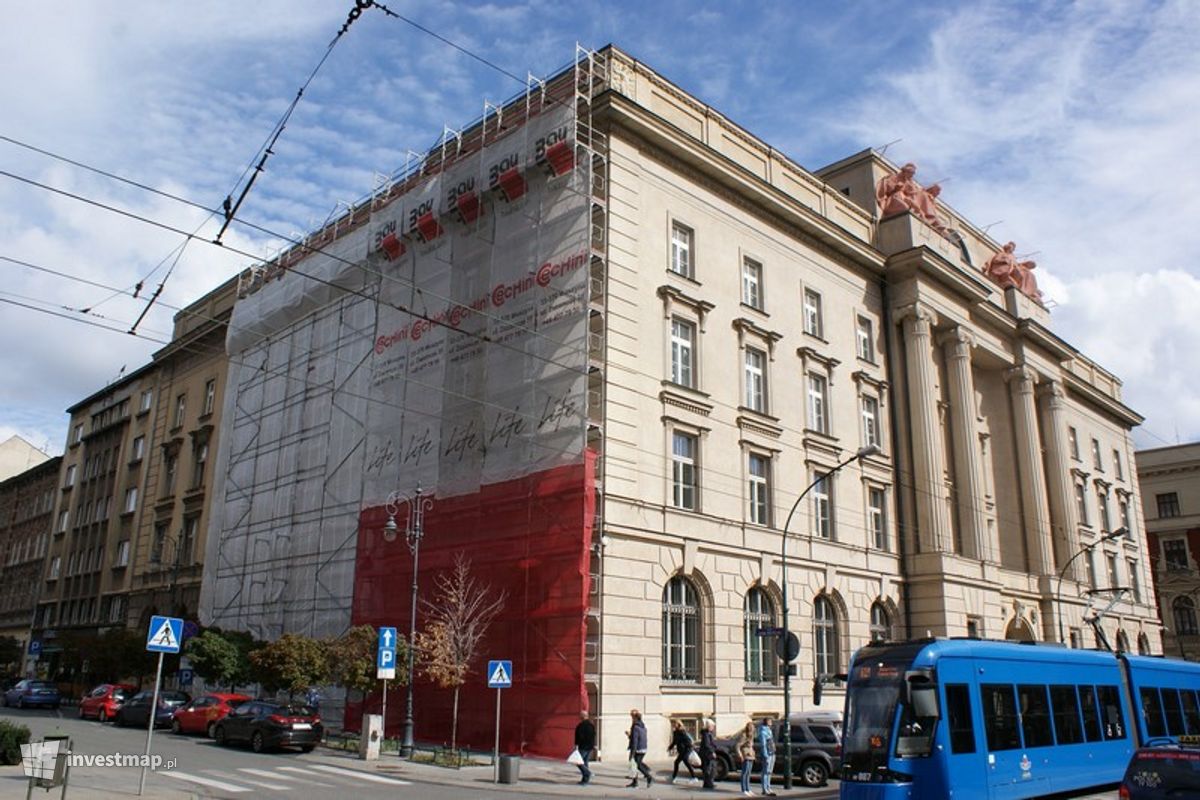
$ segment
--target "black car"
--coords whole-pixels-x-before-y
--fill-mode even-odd
[[[150,708],[153,701],[153,691],[142,691],[125,701],[117,711],[114,717],[115,724],[119,726],[146,726],[149,720]],[[159,691],[157,708],[155,712],[155,726],[170,726],[175,710],[189,702],[191,698],[187,693],[175,691]]]
[[[312,707],[300,704],[282,704],[260,701],[249,701],[234,709],[217,723],[213,733],[216,744],[249,743],[255,752],[286,746],[297,746],[304,752],[311,752],[322,739],[323,729],[319,715]]]
[[[834,711],[793,712],[791,726],[793,775],[797,776],[804,785],[812,787],[825,785],[829,776],[837,774],[841,752],[842,713]],[[719,781],[740,770],[740,760],[736,754],[736,737],[727,737],[716,741],[715,779]],[[775,774],[783,773],[784,768],[783,722],[777,720],[773,727],[776,750]],[[753,772],[760,772],[762,763],[756,735],[754,744],[756,757]]]
[[[1151,740],[1134,752],[1119,788],[1119,797],[1123,800],[1171,800],[1200,797],[1200,736],[1182,736],[1178,745],[1168,740]]]

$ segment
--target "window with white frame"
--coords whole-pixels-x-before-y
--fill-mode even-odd
[[[748,257],[744,257],[742,263],[742,303],[753,308],[762,310],[763,306],[762,283],[762,265],[757,261]]]
[[[144,456],[145,436],[138,436],[133,440],[132,447],[132,456],[131,461],[140,461]]]
[[[78,465],[72,464],[67,467],[64,484],[65,487],[72,487],[75,483],[75,479]]]
[[[813,289],[805,288],[803,296],[804,332],[815,337],[823,338],[823,326],[821,300],[821,295]]]
[[[1129,577],[1129,584],[1131,589],[1134,603],[1142,603],[1142,595],[1139,569],[1137,560],[1133,559],[1127,559],[1126,564]]]
[[[1113,448],[1112,455],[1114,474],[1118,480],[1124,480],[1123,467],[1120,450],[1114,449]]]
[[[817,675],[832,675],[840,672],[840,661],[838,629],[838,620],[835,608],[828,598],[820,596],[815,599],[813,620],[814,632],[814,667]]]
[[[171,452],[165,457],[164,472],[164,494],[170,494],[174,491],[176,476],[178,469],[178,456],[176,452]]]
[[[55,580],[60,577],[61,565],[61,557],[57,556],[52,558],[49,569],[48,578],[50,580]]]
[[[672,681],[699,682],[701,677],[701,611],[698,592],[689,580],[681,575],[670,579],[664,589],[662,612],[662,679]]]
[[[745,347],[744,352],[744,367],[745,401],[748,408],[761,413],[766,413],[767,409],[766,390],[766,353],[752,347]]]
[[[888,551],[888,543],[886,509],[886,493],[884,489],[870,485],[868,491],[867,504],[869,532],[872,538],[874,548],[881,551]]]
[[[1124,496],[1119,496],[1119,513],[1122,526],[1129,532],[1128,535],[1132,536],[1133,529],[1130,514],[1130,507],[1128,499]]]
[[[125,616],[125,609],[126,597],[121,595],[116,595],[111,598],[108,621],[114,623],[123,621]]]
[[[757,453],[750,453],[748,460],[750,521],[755,524],[762,525],[770,525],[770,461],[768,457]]]
[[[79,423],[74,427],[72,437],[72,444],[78,444],[82,440],[83,432],[83,424]]]
[[[683,276],[690,278],[694,276],[693,257],[693,249],[694,235],[692,229],[678,222],[673,222],[671,233],[671,246],[670,267],[671,271]]]
[[[209,452],[209,445],[207,441],[202,441],[195,446],[194,453],[193,473],[192,488],[197,488],[203,486],[205,473],[205,468]]]
[[[827,392],[828,382],[826,377],[816,372],[809,372],[807,379],[808,417],[808,428],[823,433],[829,433],[828,416],[828,403]]]
[[[1107,553],[1106,560],[1108,583],[1108,588],[1113,588],[1119,586],[1118,558],[1115,554]]]
[[[1068,441],[1071,458],[1076,461],[1080,460],[1078,441],[1078,436],[1076,428],[1072,427],[1068,427]]]
[[[153,395],[153,390],[148,389],[141,392],[139,411],[144,412],[149,411],[152,405]]]
[[[881,642],[888,641],[891,637],[891,625],[890,618],[883,604],[879,602],[875,602],[872,606],[870,612],[869,634],[871,642]]]
[[[1091,444],[1093,459],[1093,466],[1098,471],[1103,471],[1103,467],[1100,442],[1095,438],[1091,438]]]
[[[131,487],[126,490],[125,496],[125,500],[123,509],[123,513],[131,513],[136,511],[138,491],[137,487]]]
[[[56,530],[58,533],[62,533],[66,531],[69,523],[69,513],[66,509],[60,512],[58,523]]]
[[[868,362],[874,362],[874,343],[873,324],[871,319],[862,315],[856,315],[856,346],[858,358]]]
[[[832,514],[831,479],[830,474],[819,474],[811,489],[814,533],[824,539],[833,539],[834,522]]]
[[[1102,487],[1098,487],[1096,492],[1097,498],[1097,504],[1100,518],[1101,530],[1106,531],[1112,530],[1108,491]]]
[[[118,542],[117,549],[114,560],[113,567],[122,567],[127,566],[129,562],[130,542],[127,538]]]
[[[185,418],[186,406],[186,395],[181,394],[176,397],[175,409],[173,423],[173,428],[178,428],[183,426]]]
[[[674,507],[694,511],[697,507],[697,460],[698,440],[696,436],[675,430],[672,434],[672,503]]]
[[[863,447],[875,446],[880,448],[882,444],[880,432],[879,403],[878,399],[870,395],[863,395],[861,399],[861,411],[863,430]]]
[[[1075,487],[1075,492],[1079,521],[1081,525],[1090,526],[1088,514],[1088,508],[1086,500],[1086,489],[1082,482],[1076,480]]]
[[[182,566],[189,566],[194,562],[193,552],[195,545],[198,528],[199,515],[192,515],[185,518],[181,535],[178,544],[178,551],[175,564]]]
[[[674,316],[671,321],[671,379],[673,383],[691,388],[696,388],[694,355],[695,351],[696,327],[694,323]]]
[[[215,399],[216,379],[211,379],[206,382],[203,408],[202,415],[209,415],[214,411]]]
[[[774,683],[778,674],[777,667],[778,661],[773,648],[774,637],[759,636],[759,630],[775,627],[775,614],[773,602],[765,590],[758,586],[749,588],[745,598],[744,619],[745,679],[746,683]]]

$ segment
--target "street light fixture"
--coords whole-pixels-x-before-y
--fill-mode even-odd
[[[1061,589],[1064,576],[1069,567],[1079,556],[1092,551],[1103,542],[1109,541],[1128,536],[1129,529],[1123,526],[1103,535],[1093,543],[1083,545],[1064,565],[1057,576],[1057,584],[1055,598],[1056,614],[1057,618],[1059,639],[1061,644],[1066,644],[1061,609]]]
[[[393,492],[389,495],[385,504],[389,516],[383,530],[383,539],[390,543],[396,540],[399,530],[395,518],[401,508],[408,505],[409,511],[405,526],[405,538],[413,558],[413,567],[411,592],[410,627],[408,645],[408,687],[403,737],[400,749],[401,757],[411,758],[414,742],[414,721],[413,708],[415,641],[418,595],[419,548],[424,534],[424,513],[433,507],[433,499],[422,495],[419,484],[412,498]],[[386,731],[386,718],[384,724]]]
[[[790,640],[786,546],[788,529],[795,513],[804,499],[814,487],[827,480],[849,464],[883,452],[877,445],[872,444],[859,449],[851,456],[817,477],[803,490],[792,506],[784,525],[781,538],[782,589],[782,655],[787,654]],[[790,719],[791,708],[790,693],[791,664],[789,659],[782,658],[784,671],[784,789],[792,789],[792,745]]]

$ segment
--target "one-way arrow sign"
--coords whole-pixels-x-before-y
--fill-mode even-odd
[[[397,633],[395,627],[380,627],[379,632],[379,638],[377,654],[377,679],[395,679]]]

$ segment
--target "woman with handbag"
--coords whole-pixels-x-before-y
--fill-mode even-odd
[[[740,777],[742,792],[744,796],[752,796],[750,789],[750,778],[755,758],[754,744],[755,734],[755,727],[753,722],[747,722],[737,739],[735,745],[735,750],[741,763],[741,772]]]
[[[694,767],[699,766],[699,758],[694,749],[694,744],[692,739],[685,729],[681,721],[675,719],[673,726],[672,741],[667,751],[676,753],[670,782],[674,783],[678,776],[679,767],[681,763],[687,768],[692,784],[697,783]]]
[[[703,779],[703,788],[711,790],[715,789],[714,775],[715,771],[715,743],[716,729],[714,720],[705,720],[698,752],[701,760],[701,767]]]
[[[647,788],[654,782],[650,769],[644,764],[644,758],[648,748],[648,738],[646,729],[640,710],[631,710],[632,725],[627,734],[629,738],[629,750],[631,762],[630,776],[631,780],[627,788],[636,788],[638,784],[638,774],[645,775]]]

